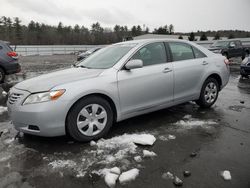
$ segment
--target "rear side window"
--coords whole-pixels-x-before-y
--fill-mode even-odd
[[[193,47],[193,51],[194,51],[195,58],[202,58],[207,57],[204,53],[197,49],[198,48]]]
[[[143,47],[138,51],[135,53],[131,59],[139,59],[143,61],[143,65],[146,66],[158,64],[165,63],[167,62],[166,53],[165,47],[163,43],[159,42],[157,43],[155,43],[149,44]]]
[[[192,59],[196,58],[194,56],[194,54],[191,46],[187,44],[178,42],[169,42],[169,46],[172,54],[173,60],[174,61],[178,61]]]

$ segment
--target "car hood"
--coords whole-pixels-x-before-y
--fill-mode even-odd
[[[48,91],[54,87],[63,84],[76,81],[90,78],[95,77],[102,73],[105,70],[101,69],[92,69],[82,68],[78,67],[80,68],[71,68],[58,71],[46,74],[36,77],[29,79],[15,85],[15,88],[28,91],[32,93],[46,91]]]

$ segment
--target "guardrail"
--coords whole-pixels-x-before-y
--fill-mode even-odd
[[[15,50],[18,54],[23,56],[36,55],[45,55],[64,54],[75,54],[81,52],[83,52],[95,47],[101,47],[106,45],[19,45],[15,46],[15,45],[10,46],[14,49],[15,47]]]
[[[88,50],[95,47],[103,47],[107,45],[17,45],[16,47],[16,51],[17,51],[19,55],[25,56],[32,55],[45,55],[64,54],[74,54]],[[195,41],[196,43],[205,47],[208,48],[216,41]],[[239,38],[236,40],[242,40],[240,41],[244,44],[242,45],[249,45],[250,47],[250,38]],[[12,48],[15,48],[14,44],[13,46],[12,44]]]

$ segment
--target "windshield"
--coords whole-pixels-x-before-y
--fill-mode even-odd
[[[83,60],[78,64],[77,63],[77,67],[84,67],[94,69],[105,69],[110,68],[115,65],[118,61],[132,49],[136,44],[117,44],[119,45],[115,45],[109,46],[100,50],[87,58]]]
[[[211,46],[216,47],[224,47],[228,46],[229,42],[230,41],[218,41],[216,42]]]

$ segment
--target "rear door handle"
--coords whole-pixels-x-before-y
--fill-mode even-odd
[[[165,73],[172,72],[172,69],[168,68],[166,68],[161,72]]]
[[[208,65],[208,64],[205,60],[204,62],[203,60],[202,65]]]

